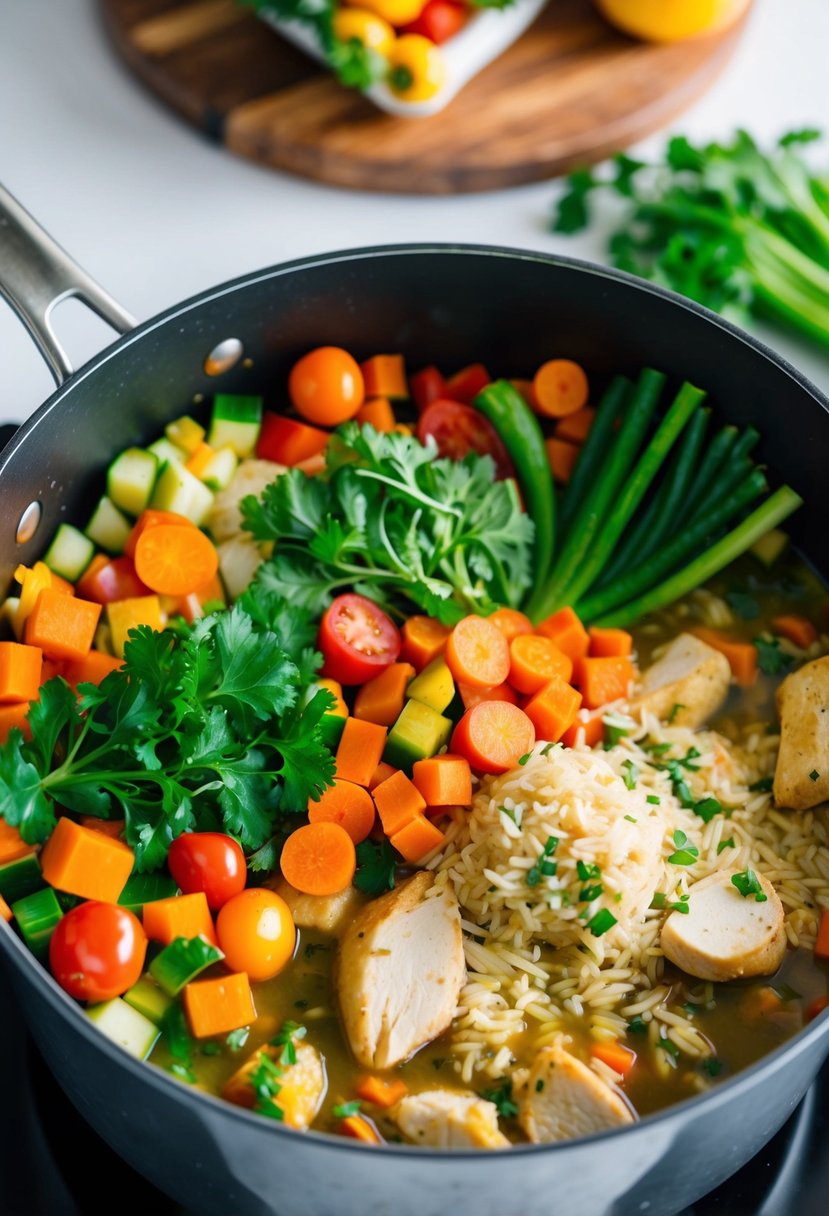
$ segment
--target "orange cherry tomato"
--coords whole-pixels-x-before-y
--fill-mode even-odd
[[[303,356],[291,370],[288,384],[289,394],[296,410],[308,421],[317,425],[334,427],[352,418],[363,404],[365,395],[363,376],[359,365],[349,353],[338,347],[320,347]]]
[[[262,981],[274,977],[292,957],[296,941],[296,930],[288,904],[276,893],[265,888],[250,888],[233,897],[221,908],[216,923],[216,928],[219,944],[225,955],[225,963],[232,972],[246,972],[251,981]]]

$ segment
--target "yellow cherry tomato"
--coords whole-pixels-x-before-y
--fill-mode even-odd
[[[719,32],[736,22],[747,10],[752,0],[596,0],[600,11],[612,23],[625,32],[637,37],[656,42],[671,42]]]
[[[385,57],[394,43],[395,33],[389,22],[368,9],[343,7],[334,13],[333,26],[335,37],[346,43],[356,39],[364,47]]]
[[[344,0],[345,4],[361,9],[367,9],[382,18],[392,26],[397,27],[403,26],[417,19],[424,8],[427,0]]]
[[[277,893],[265,888],[249,888],[228,900],[220,910],[216,923],[216,928],[219,944],[225,955],[225,962],[232,972],[246,972],[251,981],[262,981],[274,977],[292,957],[296,940],[296,930],[288,904]]]
[[[443,57],[438,47],[423,35],[409,34],[397,39],[388,56],[389,69],[387,82],[391,90],[402,100],[409,102],[420,102],[429,100],[437,94],[445,82],[446,74]]]

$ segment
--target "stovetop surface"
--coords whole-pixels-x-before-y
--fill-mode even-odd
[[[47,1067],[28,1036],[5,979],[0,970],[0,1216],[192,1216],[121,1160],[78,1114],[50,1075]],[[829,1212],[829,1152],[824,1151],[829,1137],[829,1068],[827,1064],[797,1111],[769,1144],[735,1176],[679,1216],[827,1216]],[[667,1208],[656,1195],[647,1216],[660,1216]],[[228,1211],[227,1216],[245,1216]]]

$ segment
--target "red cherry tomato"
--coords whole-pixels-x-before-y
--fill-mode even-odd
[[[221,833],[201,832],[181,834],[173,842],[168,853],[168,866],[171,874],[184,894],[205,893],[209,907],[214,911],[220,908],[230,899],[244,890],[246,881],[246,861],[240,845],[231,837]]]
[[[286,902],[274,892],[265,888],[250,888],[236,896],[223,907],[217,919],[216,930],[221,948],[225,955],[225,963],[234,972],[246,972],[252,981],[262,981],[274,977],[292,957],[296,940],[296,931],[291,912]]]
[[[132,912],[117,905],[88,900],[71,910],[58,921],[50,942],[49,954],[52,973],[59,984],[73,997],[92,1002],[104,1001],[120,996],[137,982],[142,973],[147,946],[147,939],[140,922]]]
[[[362,684],[376,676],[397,660],[401,645],[401,637],[397,628],[385,613],[369,599],[355,594],[345,594],[336,598],[323,616],[318,637],[318,646],[324,657],[323,675],[346,685]]]
[[[424,444],[429,436],[434,438],[440,455],[454,459],[461,459],[471,451],[491,456],[495,462],[497,478],[502,479],[516,476],[505,446],[493,425],[485,416],[471,406],[440,398],[428,406],[421,415],[417,427],[417,438]]]
[[[405,26],[405,32],[423,35],[435,44],[440,45],[446,42],[463,28],[467,20],[469,10],[463,5],[450,0],[429,0],[418,18]]]

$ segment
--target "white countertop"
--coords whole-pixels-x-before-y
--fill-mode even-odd
[[[203,138],[162,105],[127,71],[107,41],[94,0],[2,0],[0,35],[0,179],[72,255],[140,320],[210,285],[285,259],[333,249],[401,241],[441,240],[504,244],[603,260],[602,237],[595,231],[577,238],[559,237],[547,231],[551,204],[558,187],[552,182],[490,194],[440,198],[394,196],[340,191],[284,175],[235,158]],[[756,0],[755,14],[734,59],[715,87],[673,126],[697,138],[727,137],[736,126],[745,126],[759,139],[772,139],[790,127],[829,125],[829,3],[825,0]],[[0,302],[0,421],[23,420],[52,390],[51,376],[11,311]],[[74,302],[57,311],[58,330],[78,365],[107,342],[107,330]],[[829,389],[829,357],[793,338],[757,330],[825,389]],[[829,165],[829,143],[816,153]],[[643,145],[646,151],[661,143],[660,137]]]

